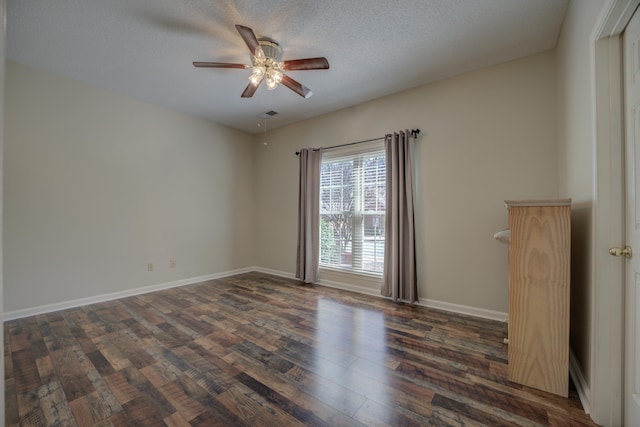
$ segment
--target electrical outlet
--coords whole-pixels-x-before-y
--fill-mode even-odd
[[[153,263],[148,263],[148,271],[150,272],[154,271],[154,267]]]
[[[176,260],[170,260],[170,268],[176,268]]]

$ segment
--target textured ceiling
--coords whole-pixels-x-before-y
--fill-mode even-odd
[[[9,0],[7,8],[7,56],[11,60],[249,132],[258,133],[259,114],[272,109],[280,113],[267,122],[270,129],[476,69],[544,51],[555,47],[569,0],[197,0]],[[195,69],[192,61],[210,61],[249,63],[248,49],[235,29],[235,23],[251,27],[257,35],[271,37],[283,45],[283,60],[324,56],[330,61],[330,70],[296,71],[288,73],[315,93],[306,100],[283,86],[270,92],[263,85],[251,99],[239,97],[248,82],[249,71],[234,69]]]

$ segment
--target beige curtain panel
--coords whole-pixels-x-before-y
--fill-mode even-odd
[[[296,277],[307,283],[313,283],[318,281],[319,255],[320,248],[319,239],[320,179],[322,156],[322,149],[302,149],[299,153],[299,192],[298,215],[298,236],[296,270]]]
[[[414,302],[418,300],[417,289],[413,190],[411,134],[409,130],[405,130],[385,136],[385,148],[387,161],[386,178],[385,258],[384,263],[382,294],[396,301]]]

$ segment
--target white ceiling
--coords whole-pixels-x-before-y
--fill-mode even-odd
[[[11,60],[203,118],[251,133],[260,133],[258,114],[271,110],[281,113],[268,121],[269,129],[316,116],[465,72],[555,48],[569,0],[66,0],[7,0],[7,56]],[[330,62],[330,70],[296,71],[288,73],[315,93],[307,100],[282,86],[271,92],[262,85],[252,99],[242,99],[240,95],[247,84],[250,71],[237,69],[198,69],[192,66],[192,61],[208,61],[250,63],[248,49],[235,29],[234,24],[250,26],[256,34],[273,38],[283,46],[283,60],[325,56]]]

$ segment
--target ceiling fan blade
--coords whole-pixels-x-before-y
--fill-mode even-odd
[[[215,68],[225,68],[242,69],[246,69],[251,67],[249,65],[232,63],[212,62],[193,62],[194,67]]]
[[[315,58],[311,58],[284,61],[284,65],[283,69],[288,71],[297,70],[304,70],[325,69],[329,69],[329,65],[328,60],[324,57],[319,57]]]
[[[249,83],[248,85],[243,92],[241,96],[243,98],[251,98],[254,94],[258,88],[262,80],[257,84],[255,86],[253,83]]]
[[[282,79],[281,83],[295,92],[306,99],[313,95],[313,92],[308,88],[286,75],[284,75]]]
[[[262,51],[257,38],[255,34],[251,28],[245,26],[239,25],[234,25],[247,45],[249,49],[252,54],[257,56],[256,52],[259,47],[261,53]]]

